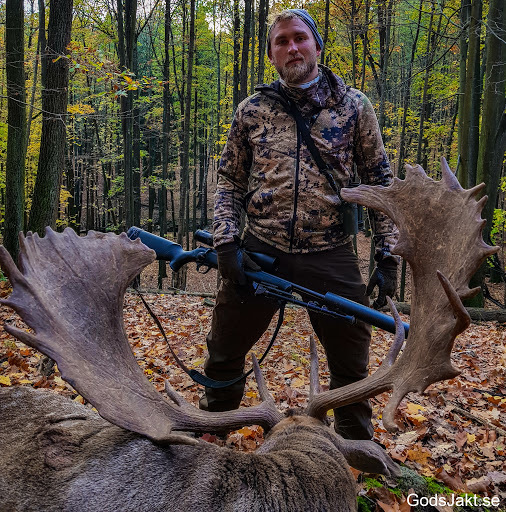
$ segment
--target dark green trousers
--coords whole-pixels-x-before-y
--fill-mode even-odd
[[[205,365],[205,375],[217,380],[230,380],[242,374],[245,366],[245,356],[266,330],[278,308],[274,301],[222,282],[217,297],[213,315],[211,330],[207,337],[208,355]],[[331,250],[305,254],[289,254],[276,249],[248,234],[244,241],[244,247],[249,250],[263,253],[278,257],[280,262],[278,276],[320,293],[331,292],[368,306],[369,300],[365,293],[366,287],[360,274],[357,258],[350,243]],[[317,313],[309,312],[310,320],[314,330],[326,353],[330,375],[330,389],[337,388],[364,378],[368,375],[370,335],[370,326],[358,320],[355,325]],[[371,422],[371,408],[367,400],[334,410],[336,431],[346,438],[355,439],[371,439],[373,434]],[[219,390],[207,388],[200,402],[200,408],[211,411],[222,411],[238,408],[243,395],[244,380],[233,386]]]

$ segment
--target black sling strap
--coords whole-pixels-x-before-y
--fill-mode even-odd
[[[277,89],[284,101],[290,113],[296,122],[299,133],[301,134],[320,172],[324,175],[333,191],[337,194],[338,198],[342,201],[340,194],[340,190],[335,181],[334,178],[330,172],[330,167],[323,159],[320,152],[316,146],[312,137],[308,126],[301,113],[293,101],[289,99],[285,92],[283,91],[281,85]]]
[[[138,289],[135,290],[162,334],[171,353],[178,365],[197,383],[213,389],[219,389],[228,387],[248,377],[254,370],[252,368],[247,372],[234,379],[226,381],[220,381],[212,379],[202,374],[194,369],[189,369],[177,355],[170,344],[163,327],[161,323]],[[281,302],[277,324],[271,339],[264,353],[258,362],[259,366],[261,364],[272,347],[283,322],[286,302]]]

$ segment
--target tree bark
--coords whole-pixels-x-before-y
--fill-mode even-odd
[[[248,68],[249,46],[251,30],[251,20],[252,0],[245,0],[244,26],[243,33],[242,53],[241,57],[240,80],[240,88],[238,101],[240,102],[248,96]]]
[[[462,187],[471,188],[476,184],[476,174],[479,145],[479,125],[481,92],[480,75],[480,44],[481,34],[482,0],[472,0],[469,28],[469,41],[464,95],[462,97],[462,123],[459,123],[460,135],[460,163],[461,171],[459,175],[462,179]]]
[[[320,64],[325,64],[325,50],[328,42],[328,38],[330,23],[329,19],[330,17],[330,0],[325,0],[325,8],[324,29],[323,40],[324,46],[321,50],[320,59]],[[354,0],[352,0],[353,4],[354,6]]]
[[[380,0],[378,3],[378,26],[380,45],[380,70],[379,81],[380,101],[378,115],[378,121],[382,134],[384,131],[386,119],[385,112],[385,108],[387,97],[387,76],[390,58],[391,23],[393,12],[393,0]]]
[[[4,233],[3,243],[15,262],[17,262],[19,250],[18,234],[24,227],[24,208],[25,202],[24,189],[26,146],[26,127],[24,51],[24,13],[22,0],[6,0],[6,68],[8,107],[8,126],[6,176],[6,199]]]
[[[477,182],[486,182],[486,193],[489,198],[482,215],[487,221],[484,233],[485,241],[489,237],[492,225],[493,215],[496,205],[502,166],[505,150],[504,126],[500,123],[504,119],[506,84],[506,46],[504,42],[506,38],[506,7],[503,0],[491,0],[487,22],[486,47],[487,53],[486,57],[485,84],[483,98],[483,111],[481,125],[480,142],[477,171]]]
[[[126,96],[121,96],[120,101],[121,118],[122,122],[123,156],[124,189],[125,199],[125,215],[126,229],[135,224],[135,204],[133,166],[133,134],[134,128],[133,105],[133,91],[127,91]],[[121,69],[130,71],[134,69],[134,45],[136,45],[135,28],[137,4],[137,0],[125,0],[124,5],[122,0],[117,0],[118,44],[118,51]]]
[[[239,84],[240,80],[239,73],[239,64],[240,42],[240,23],[239,0],[233,0],[233,112],[235,112],[239,103]]]
[[[258,49],[258,83],[263,83],[264,79],[265,65],[266,39],[267,35],[267,21],[269,6],[268,0],[260,0],[259,5],[259,15],[258,42],[259,40]]]
[[[189,177],[190,129],[191,114],[192,92],[193,68],[195,41],[195,0],[190,0],[190,20],[189,37],[188,56],[187,60],[188,64],[188,69],[186,79],[186,93],[184,107],[183,142],[182,146],[180,192],[179,226],[177,240],[180,245],[183,245],[183,240],[188,231],[188,213],[189,199],[188,195],[189,191]],[[173,274],[173,287],[181,289],[186,289],[186,265],[178,272]]]
[[[69,74],[69,62],[65,56],[67,47],[70,42],[71,33],[73,4],[72,0],[52,0],[48,29],[47,46],[44,50],[47,66],[45,81],[45,87],[42,91],[42,132],[37,175],[32,202],[29,221],[29,230],[43,235],[46,226],[56,227],[61,183],[65,162],[66,128]]]

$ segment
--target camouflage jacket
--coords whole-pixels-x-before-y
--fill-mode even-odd
[[[294,119],[287,110],[286,104],[279,92],[279,81],[269,86],[259,86],[256,93],[245,100],[238,106],[220,162],[215,200],[214,235],[215,246],[232,241],[239,235],[242,210],[246,211],[246,230],[261,240],[285,252],[302,253],[330,249],[347,242],[350,238],[344,234],[338,206],[339,200],[325,177],[319,170],[298,130]],[[320,80],[308,89],[282,89],[296,104],[311,128],[311,135],[324,161],[331,166],[334,179],[339,188],[347,186],[353,174],[354,162],[362,183],[387,186],[391,183],[392,176],[373,107],[364,94],[345,85],[343,81],[326,68],[320,65]],[[397,238],[397,229],[390,219],[379,212],[372,212],[371,219],[377,250],[377,259],[388,256]]]

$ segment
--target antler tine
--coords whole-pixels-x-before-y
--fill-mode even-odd
[[[354,383],[335,389],[323,392],[314,393],[310,392],[310,399],[306,411],[307,415],[322,419],[328,410],[340,407],[370,398],[384,391],[392,389],[393,385],[393,381],[391,377],[391,369],[405,341],[405,332],[402,320],[392,300],[387,296],[387,300],[395,321],[396,330],[394,340],[379,369],[371,376]],[[313,372],[317,375],[318,365],[315,343],[311,336],[310,340],[311,360],[311,387],[313,387]],[[316,359],[316,365],[313,364]],[[315,372],[312,371],[316,368]]]
[[[37,234],[21,237],[20,271],[4,248],[0,248],[0,263],[11,279],[13,291],[9,299],[0,302],[15,309],[28,326],[36,332],[31,334],[11,326],[6,326],[7,331],[55,360],[64,378],[92,404],[105,419],[121,427],[141,434],[155,441],[193,444],[190,437],[173,434],[172,430],[203,430],[209,427],[221,430],[243,426],[246,420],[269,428],[279,420],[279,414],[269,402],[248,409],[246,414],[240,411],[211,414],[181,406],[181,401],[169,402],[160,395],[144,375],[131,350],[122,321],[123,299],[127,286],[139,271],[155,259],[155,253],[140,242],[129,240],[125,234],[118,235],[91,232],[85,237],[80,237],[69,228],[62,233],[55,233],[49,227],[44,238],[39,238]]]
[[[310,336],[310,396],[309,394],[310,400],[314,396],[318,395],[321,391],[321,387],[319,379],[319,366],[317,350],[315,341],[313,337],[314,336]]]
[[[394,340],[382,364],[381,368],[391,367],[394,363],[405,341],[405,332],[402,320],[391,298],[387,296],[386,298],[391,312],[394,318],[395,322],[395,333]]]

